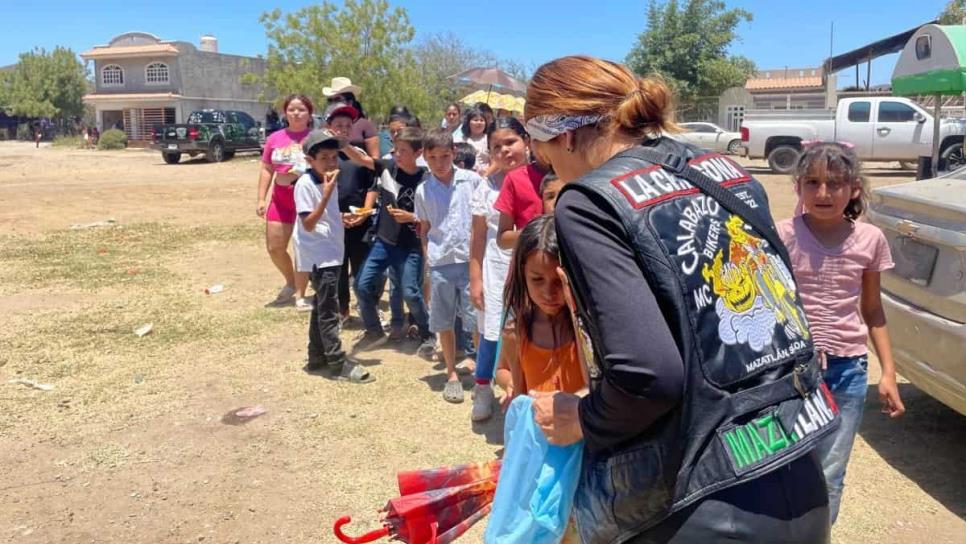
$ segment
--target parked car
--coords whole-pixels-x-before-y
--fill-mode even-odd
[[[923,391],[966,416],[966,167],[940,177],[877,189],[872,197],[867,219],[885,232],[896,267],[882,275],[882,297],[892,341],[893,353],[898,371]]]
[[[247,113],[239,111],[206,109],[193,112],[189,115],[185,124],[164,125],[152,130],[153,148],[161,151],[164,161],[169,164],[176,164],[185,152],[192,158],[203,153],[209,162],[219,162],[232,158],[237,151],[260,151],[264,141],[264,132],[261,126]]]
[[[835,110],[799,110],[767,112],[747,112],[741,128],[742,154],[751,158],[766,158],[773,172],[783,174],[791,173],[801,152],[801,142],[809,140],[844,141],[852,143],[860,159],[871,161],[900,161],[914,164],[920,156],[930,156],[932,152],[933,117],[920,106],[909,99],[897,97],[864,97],[842,99]],[[963,151],[963,138],[966,133],[966,124],[963,120],[943,119],[940,125],[940,170],[952,170],[966,163],[966,156]]]
[[[742,144],[741,133],[727,131],[712,123],[698,122],[680,123],[685,132],[672,136],[676,139],[695,145],[702,148],[721,153],[738,154]]]

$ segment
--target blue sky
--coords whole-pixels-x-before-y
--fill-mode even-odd
[[[30,1],[0,0],[0,66],[16,62],[18,53],[36,47],[69,46],[78,53],[128,30],[142,30],[167,39],[195,42],[205,33],[216,35],[222,52],[254,55],[266,51],[267,39],[257,17],[274,6],[290,12],[309,4],[310,0],[277,0],[269,2],[210,0],[90,0],[36,0]],[[647,0],[496,0],[469,2],[454,0],[390,0],[392,4],[406,8],[418,36],[449,31],[458,35],[468,44],[526,64],[538,64],[566,54],[583,53],[622,61],[644,27]],[[733,45],[732,52],[750,57],[761,68],[818,66],[828,55],[830,22],[835,21],[834,53],[841,53],[931,20],[943,7],[947,0],[810,0],[802,1],[726,0],[727,5],[752,11],[754,20],[739,27],[741,41]],[[896,55],[873,61],[872,84],[889,82]],[[855,84],[854,68],[840,73],[839,86]]]

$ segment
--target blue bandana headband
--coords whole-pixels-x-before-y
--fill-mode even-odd
[[[588,115],[574,116],[554,114],[534,117],[527,121],[526,128],[531,138],[543,142],[549,141],[569,130],[575,130],[584,126],[595,124],[602,120],[606,116],[600,115]]]

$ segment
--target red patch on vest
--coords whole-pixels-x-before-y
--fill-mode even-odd
[[[700,189],[694,187],[684,179],[676,176],[657,164],[632,171],[612,179],[611,183],[628,201],[634,209],[642,209],[667,200],[699,193]],[[752,180],[751,176],[735,162],[717,153],[709,153],[692,159],[689,164],[702,172],[725,188]]]

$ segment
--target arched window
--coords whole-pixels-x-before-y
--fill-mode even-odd
[[[147,65],[145,69],[145,79],[147,84],[165,84],[169,83],[169,70],[167,64],[160,62],[154,62]]]
[[[107,65],[102,70],[102,85],[107,86],[122,86],[124,83],[123,71],[121,67],[116,65]]]

